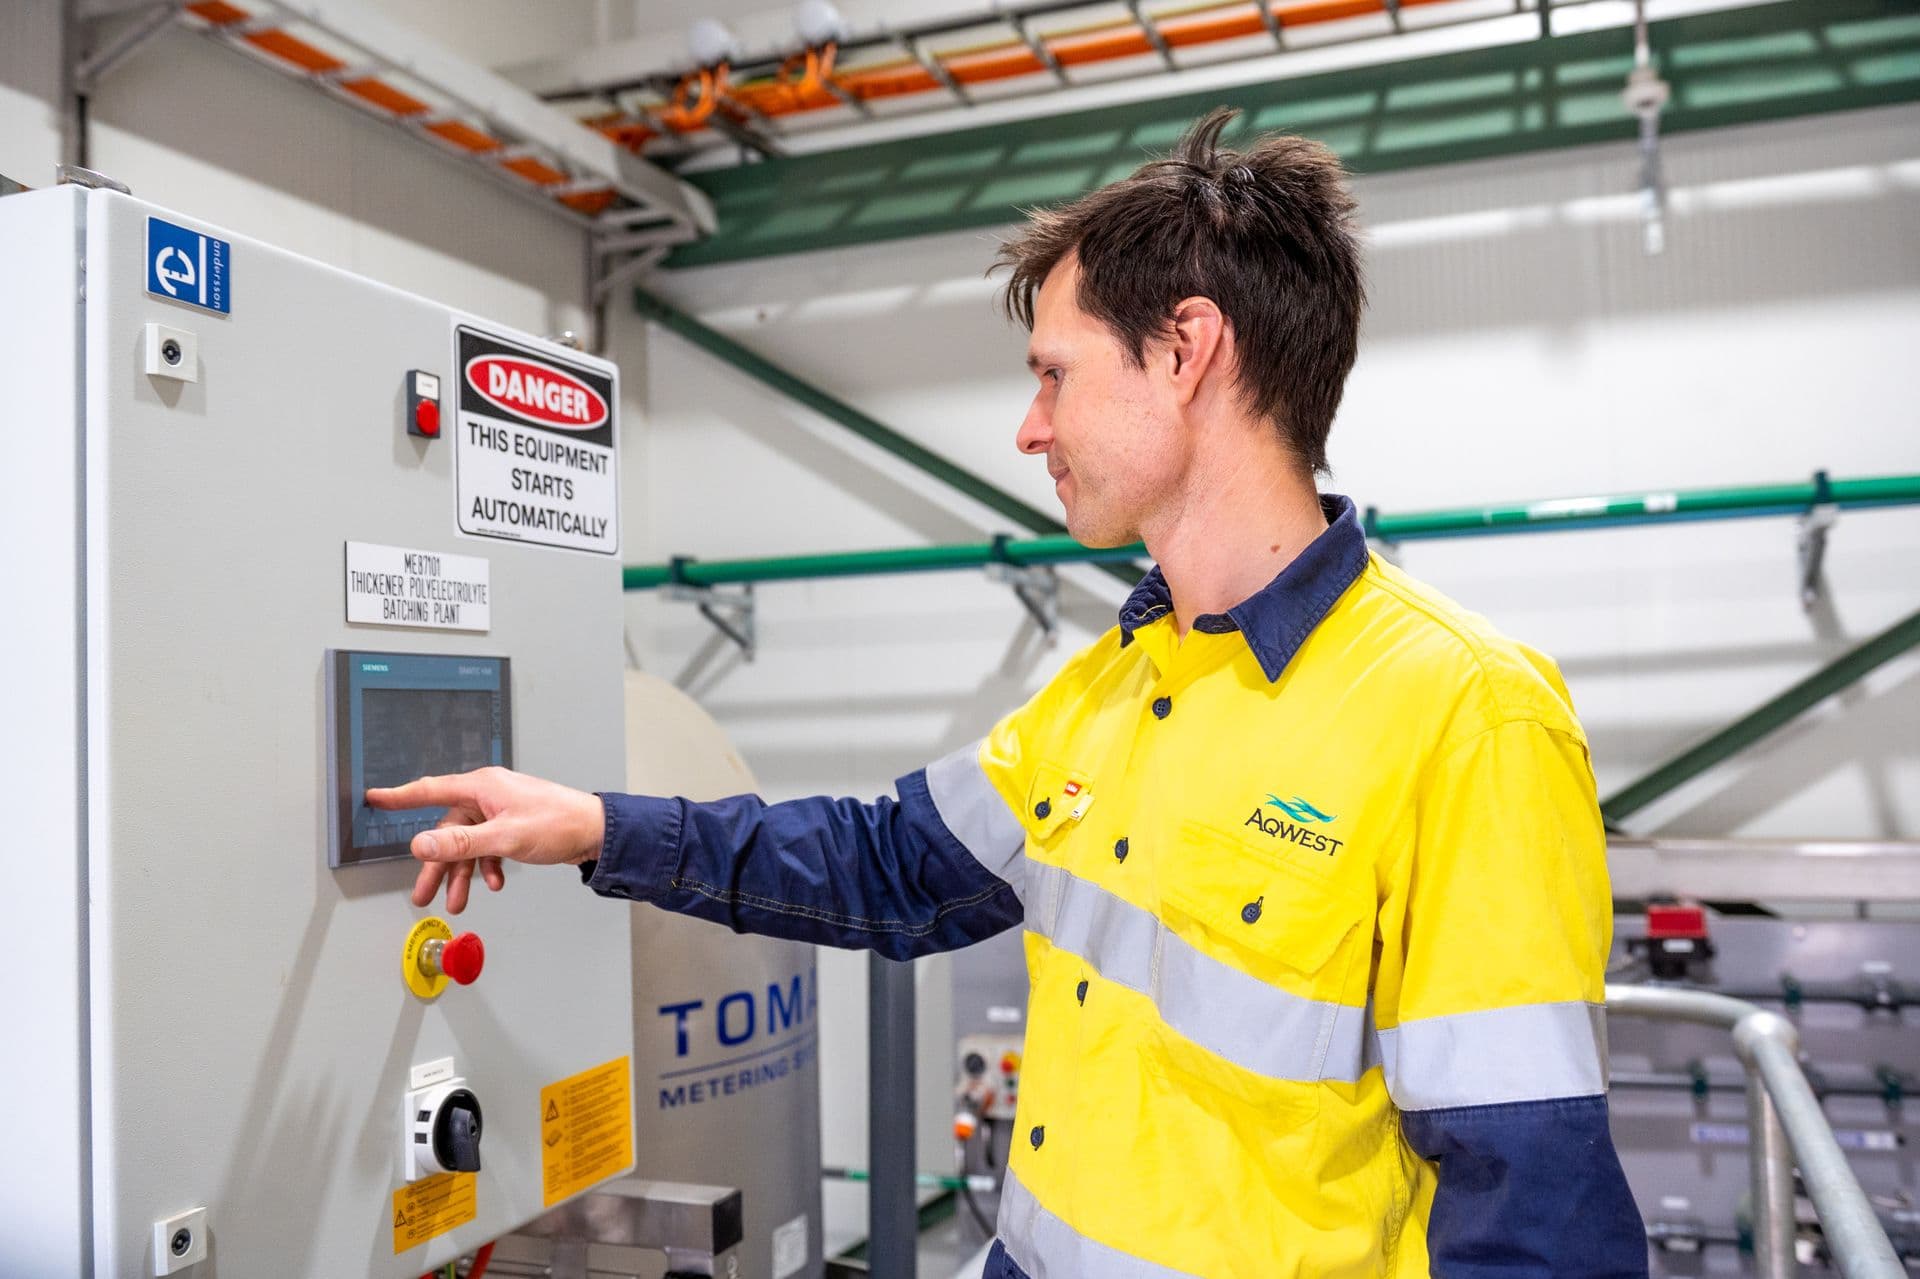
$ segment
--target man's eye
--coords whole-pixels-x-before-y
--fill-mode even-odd
[[[1057,385],[1062,380],[1062,371],[1056,368],[1048,368],[1043,376]]]

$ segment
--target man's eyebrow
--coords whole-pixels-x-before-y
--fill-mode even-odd
[[[1057,357],[1045,352],[1030,351],[1027,355],[1025,363],[1029,369],[1038,372],[1042,367],[1058,363]]]

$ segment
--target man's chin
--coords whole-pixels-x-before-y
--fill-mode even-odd
[[[1075,512],[1069,508],[1066,514],[1066,522],[1069,535],[1083,545],[1092,549],[1107,549],[1126,546],[1140,540],[1138,534],[1129,529],[1082,515],[1077,517]]]

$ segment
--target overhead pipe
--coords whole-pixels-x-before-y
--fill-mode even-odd
[[[1662,491],[1459,508],[1390,515],[1368,507],[1362,524],[1369,537],[1386,543],[1798,514],[1818,505],[1854,509],[1920,504],[1920,474],[1708,489]],[[1064,535],[1027,539],[1002,539],[945,545],[710,561],[684,558],[665,564],[626,566],[624,589],[646,590],[674,583],[705,586],[741,583],[982,568],[994,563],[1032,565],[1088,563],[1106,566],[1146,556],[1144,544],[1091,549]],[[696,342],[704,346],[709,340],[745,351],[649,294],[641,293],[641,311],[680,332],[680,322],[698,326]],[[857,418],[864,416],[776,369],[779,374]],[[1047,518],[1017,502],[1013,508],[1038,521]],[[1130,567],[1115,575],[1137,581],[1138,571]],[[893,434],[872,419],[863,419],[869,427]],[[953,465],[926,453],[942,469]],[[782,383],[769,384],[801,398]],[[922,466],[952,484],[949,476]]]

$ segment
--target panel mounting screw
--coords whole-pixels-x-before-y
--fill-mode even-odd
[[[186,1228],[181,1228],[174,1233],[170,1242],[170,1248],[174,1256],[185,1256],[191,1248],[193,1240],[191,1231]]]

